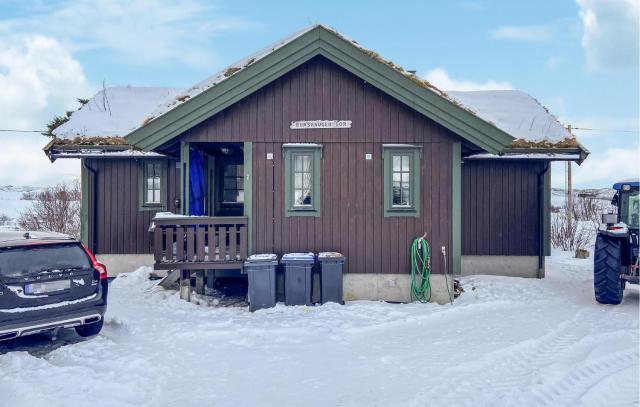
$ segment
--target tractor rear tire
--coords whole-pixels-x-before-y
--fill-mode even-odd
[[[596,241],[594,260],[594,285],[595,297],[598,302],[602,304],[620,304],[623,297],[623,281],[620,275],[621,271],[622,249],[622,245],[620,239],[598,235]]]

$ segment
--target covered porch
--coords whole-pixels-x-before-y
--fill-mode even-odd
[[[205,280],[212,280],[218,275],[240,275],[243,263],[251,253],[251,143],[194,143],[182,142],[177,145],[170,146],[163,153],[181,157],[176,166],[180,168],[180,194],[175,205],[176,213],[158,212],[152,220],[149,230],[152,235],[154,269],[158,271],[180,270],[181,287],[191,287],[191,280],[195,280],[195,291],[200,294],[204,293]],[[147,182],[147,194],[153,194],[154,182]]]

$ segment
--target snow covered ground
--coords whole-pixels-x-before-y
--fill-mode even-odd
[[[352,302],[345,306],[279,307],[250,314],[246,308],[219,308],[200,306],[179,300],[176,293],[163,290],[147,279],[148,269],[120,276],[111,285],[109,309],[102,334],[85,342],[69,332],[53,343],[44,336],[9,346],[13,351],[0,356],[0,406],[233,406],[425,406],[627,406],[638,405],[639,333],[638,286],[627,287],[622,305],[604,306],[594,303],[590,260],[571,259],[569,253],[555,252],[547,265],[547,278],[542,280],[481,276],[463,278],[465,292],[453,305],[415,304],[390,304],[379,302]],[[31,353],[19,350],[32,344]]]

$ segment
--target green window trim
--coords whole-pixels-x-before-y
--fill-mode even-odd
[[[461,236],[462,231],[461,226],[461,213],[462,203],[461,199],[462,193],[462,174],[461,142],[454,142],[452,145],[452,203],[452,246],[451,250],[452,260],[452,274],[461,275]]]
[[[167,164],[166,160],[149,160],[146,159],[138,161],[138,198],[140,211],[165,211],[167,208]],[[159,185],[156,185],[149,189],[147,187],[151,169],[159,179]],[[149,191],[160,196],[158,201],[157,196],[149,198]],[[151,200],[157,200],[157,202],[148,202]]]
[[[322,146],[318,144],[283,144],[284,166],[285,194],[285,217],[302,216],[320,217],[321,190],[321,170]],[[309,194],[309,202],[300,203],[300,198],[306,201],[304,190]],[[305,187],[305,178],[309,180],[309,184]]]
[[[420,213],[420,175],[422,150],[420,146],[410,145],[397,145],[383,145],[384,175],[384,217],[419,217]],[[399,196],[397,193],[394,201],[393,182],[394,176],[397,178],[395,182],[400,184]],[[408,183],[406,190],[402,187]],[[397,164],[394,169],[394,162]]]

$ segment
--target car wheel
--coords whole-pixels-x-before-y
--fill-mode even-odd
[[[103,326],[103,319],[100,319],[100,321],[85,325],[75,327],[77,334],[82,337],[90,337],[98,334],[101,330]]]

